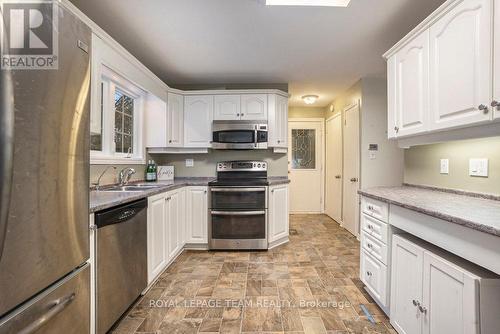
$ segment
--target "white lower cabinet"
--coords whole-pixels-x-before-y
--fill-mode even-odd
[[[183,249],[184,245],[183,241],[184,237],[183,230],[185,222],[185,210],[184,189],[178,189],[170,192],[155,195],[148,198],[147,237],[148,247],[147,245],[148,257],[148,285],[154,280],[178,254]]]
[[[148,254],[147,258],[148,262],[148,283],[150,283],[160,274],[167,264],[167,216],[165,194],[159,194],[148,198],[147,221],[147,250]]]
[[[366,286],[371,293],[374,298],[383,306],[387,306],[387,266],[378,260],[373,257],[370,253],[363,249],[361,252],[360,271],[361,280]]]
[[[413,237],[404,235],[394,235],[392,246],[391,303],[391,323],[399,333],[416,334],[461,333],[465,334],[486,333],[498,333],[500,326],[500,319],[497,313],[500,306],[500,277],[486,270]]]
[[[207,187],[203,186],[194,186],[186,188],[186,222],[185,226],[186,234],[186,243],[191,244],[205,244],[208,242],[207,227],[208,222],[207,220],[208,216]]]
[[[268,210],[268,240],[270,244],[277,241],[283,240],[285,241],[289,234],[289,205],[288,184],[283,184],[269,187]]]

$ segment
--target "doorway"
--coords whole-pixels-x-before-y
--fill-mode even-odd
[[[359,197],[358,193],[360,181],[360,113],[359,104],[355,104],[345,109],[344,116],[343,137],[344,135],[343,146],[344,157],[343,168],[343,193],[342,216],[342,226],[355,236],[359,238]]]
[[[326,142],[325,183],[325,213],[331,218],[340,224],[342,224],[342,190],[343,186],[342,179],[343,157],[342,126],[342,116],[340,112],[338,114],[331,117],[326,120],[325,131]]]
[[[290,187],[290,209],[291,213],[322,213],[324,210],[323,199],[324,195],[323,168],[323,135],[324,119],[312,118],[308,119],[289,119],[289,147],[288,152]]]

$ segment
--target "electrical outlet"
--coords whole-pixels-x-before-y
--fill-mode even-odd
[[[443,174],[449,174],[449,159],[441,159],[440,162],[440,173]]]
[[[488,159],[470,159],[469,162],[469,174],[470,176],[479,177],[488,177]]]
[[[186,159],[185,162],[185,166],[188,167],[193,167],[194,165],[194,159]]]

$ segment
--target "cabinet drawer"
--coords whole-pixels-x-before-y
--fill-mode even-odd
[[[388,239],[388,225],[380,221],[365,214],[362,214],[361,219],[361,226],[362,230],[376,239],[381,241],[387,245]]]
[[[370,198],[366,197],[362,197],[362,212],[370,216],[378,219],[386,223],[388,222],[388,205],[387,203]]]
[[[362,281],[373,295],[384,307],[387,306],[388,299],[387,296],[387,267],[383,264],[377,260],[364,250],[362,250],[361,253],[360,274],[360,278]]]
[[[388,252],[386,244],[382,243],[366,233],[367,232],[362,232],[361,237],[361,242],[363,249],[371,254],[371,255],[384,264],[387,264],[387,256]]]

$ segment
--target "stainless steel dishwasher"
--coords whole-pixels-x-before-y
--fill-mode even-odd
[[[96,239],[96,294],[97,334],[106,333],[112,326],[141,294],[147,286],[147,199],[143,199],[94,214],[97,228]]]

